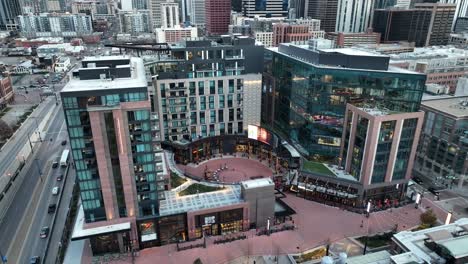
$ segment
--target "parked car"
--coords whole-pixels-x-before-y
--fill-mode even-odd
[[[49,227],[47,226],[43,227],[42,228],[40,234],[40,238],[47,238],[47,237],[49,233]]]
[[[57,168],[59,164],[60,157],[56,157],[52,164],[52,168]]]
[[[58,195],[59,191],[59,187],[57,186],[52,189],[52,194],[54,195]]]
[[[32,258],[31,256],[30,263],[31,264],[40,264],[41,262],[41,258],[38,256],[33,256]]]
[[[54,213],[56,209],[56,204],[50,204],[48,207],[48,211],[49,215],[50,213]]]
[[[434,186],[430,186],[428,189],[428,191],[432,193],[433,194],[438,196],[440,194],[440,190],[441,191],[445,188],[441,186],[432,185]]]
[[[57,176],[56,180],[58,181],[62,181],[63,177],[63,175],[58,175],[60,176]]]
[[[67,144],[67,140],[63,140],[61,143],[61,145],[66,145]]]
[[[416,176],[411,179],[418,184],[421,184],[423,181],[418,177]]]

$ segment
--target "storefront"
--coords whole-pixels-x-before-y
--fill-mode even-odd
[[[155,219],[141,220],[137,222],[138,228],[138,232],[140,243],[140,248],[146,248],[180,242],[187,240],[187,229],[186,214],[176,214],[178,215],[164,216]]]
[[[236,206],[230,206],[230,208],[217,208],[195,212],[188,213],[189,231],[190,229],[189,235],[191,239],[200,238],[204,235],[209,236],[223,235],[235,233],[247,230],[249,225],[247,217],[247,204],[240,204]]]

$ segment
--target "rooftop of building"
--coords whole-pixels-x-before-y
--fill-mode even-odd
[[[387,251],[385,250],[384,250],[364,255],[351,257],[352,258],[347,259],[346,264],[390,264],[390,258],[391,254]]]
[[[263,187],[274,186],[274,185],[273,181],[269,178],[260,178],[262,179],[249,180],[241,182],[241,184],[242,188],[247,189],[259,188]]]
[[[91,62],[99,62],[114,61],[118,60],[123,61],[128,60],[129,64],[122,65],[118,65],[114,68],[121,68],[130,67],[130,77],[124,77],[112,76],[112,78],[105,77],[100,79],[90,79],[84,80],[76,76],[69,81],[62,91],[63,92],[71,92],[92,91],[110,89],[119,89],[138,88],[147,87],[147,83],[145,70],[142,59],[140,58],[125,56],[97,56],[93,57],[87,57],[83,59],[82,63]],[[78,74],[82,71],[89,71],[93,69],[101,71],[112,68],[107,66],[101,67],[91,67],[89,63],[87,68],[81,68],[77,70]]]
[[[309,64],[323,68],[330,68],[348,70],[361,70],[381,72],[388,72],[419,75],[423,76],[423,74],[394,66],[388,65],[389,57],[390,56],[386,55],[354,48],[319,48],[314,50],[308,45],[289,43],[283,43],[278,47],[267,48],[272,51],[289,57],[293,59],[302,61]],[[351,57],[345,60],[341,59],[342,64],[338,65],[335,59],[332,64],[327,64],[317,63],[311,60],[314,55],[311,53],[330,55],[342,55]],[[359,63],[352,57],[360,57],[365,58],[369,65],[365,65],[363,62]],[[290,51],[286,52],[281,47],[291,47],[299,52]],[[352,66],[347,66],[348,63]],[[305,54],[306,52],[311,54]]]
[[[446,46],[433,46],[427,47],[415,48],[413,52],[409,52],[397,54],[390,55],[392,61],[412,60],[423,59],[432,59],[445,58],[468,57],[468,50],[464,49],[458,48],[452,45],[448,45]]]
[[[171,49],[174,50],[190,48],[205,47],[222,47],[242,45],[256,45],[255,39],[250,37],[236,34],[232,34],[230,35],[224,35],[217,37],[211,38],[201,37],[187,40],[171,44]]]
[[[453,116],[459,118],[468,117],[468,96],[451,96],[449,97],[425,100],[421,102],[421,106],[445,113]]]
[[[422,230],[412,232],[410,231],[403,231],[394,235],[393,240],[407,251],[412,253],[420,259],[424,260],[427,263],[445,263],[439,261],[444,261],[443,257],[439,255],[425,244],[428,242],[434,243],[439,247],[443,247],[455,258],[459,258],[468,256],[468,247],[466,246],[468,242],[468,218],[461,218],[453,223]]]
[[[194,211],[207,209],[239,204],[244,202],[241,198],[240,186],[236,185],[226,185],[224,189],[217,191],[195,194],[191,195],[179,196],[176,191],[165,191],[165,200],[160,201],[160,206],[159,211],[161,216],[165,216]]]

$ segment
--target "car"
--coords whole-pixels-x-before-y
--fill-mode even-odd
[[[412,180],[418,184],[421,184],[423,182],[420,178],[415,176],[415,177],[412,178]]]
[[[57,186],[52,189],[52,194],[54,195],[58,195],[59,191],[59,187]]]
[[[52,168],[57,168],[59,163],[57,160],[54,160],[53,164],[52,162]]]
[[[43,226],[45,227],[42,227],[40,234],[40,238],[47,238],[47,237],[49,233],[49,227],[47,226]]]
[[[63,175],[58,175],[60,176],[57,176],[56,180],[58,181],[62,181],[63,177]]]
[[[41,262],[41,258],[38,256],[33,256],[32,258],[31,256],[30,263],[31,264],[40,264]]]
[[[67,144],[67,140],[63,140],[61,143],[62,146]]]
[[[428,189],[428,191],[437,196],[440,194],[440,190],[441,192],[444,188],[440,186],[430,186]]]
[[[56,209],[56,204],[50,204],[48,207],[48,211],[49,215],[50,213],[54,213]]]

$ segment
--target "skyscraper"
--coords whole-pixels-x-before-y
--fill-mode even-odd
[[[0,0],[0,30],[15,30],[16,28],[15,18],[22,13],[21,11],[21,7],[19,1],[20,0]]]
[[[205,8],[205,0],[187,0],[189,4],[188,3],[187,14],[188,14],[190,23],[195,26],[199,27],[204,28],[206,22],[205,17],[206,19]]]
[[[288,1],[280,0],[242,0],[242,11],[244,14],[244,16],[251,17],[257,16],[266,17],[286,17],[288,14]]]
[[[231,5],[231,0],[205,0],[205,5],[206,11],[205,15],[206,25],[206,30],[208,34],[213,35],[225,34],[228,32],[228,28],[230,23]]]
[[[308,18],[317,19],[321,20],[321,29],[327,32],[335,32],[336,28],[337,13],[338,1],[340,0],[306,0],[304,13]]]
[[[336,27],[335,32],[354,33],[363,32],[367,30],[370,25],[374,7],[374,0],[338,0]]]
[[[81,204],[78,216],[82,224],[75,238],[89,237],[92,250],[95,255],[104,252],[124,252],[129,247],[138,247],[139,238],[137,220],[155,218],[159,213],[159,201],[164,198],[165,168],[159,140],[159,128],[156,115],[152,114],[145,71],[142,59],[123,56],[89,57],[82,61],[82,66],[61,92],[72,154],[76,169],[77,179],[80,188]]]
[[[166,28],[172,28],[175,26],[180,24],[179,10],[179,6],[177,3],[171,2],[167,1],[169,2],[163,3],[161,5],[161,27]]]

